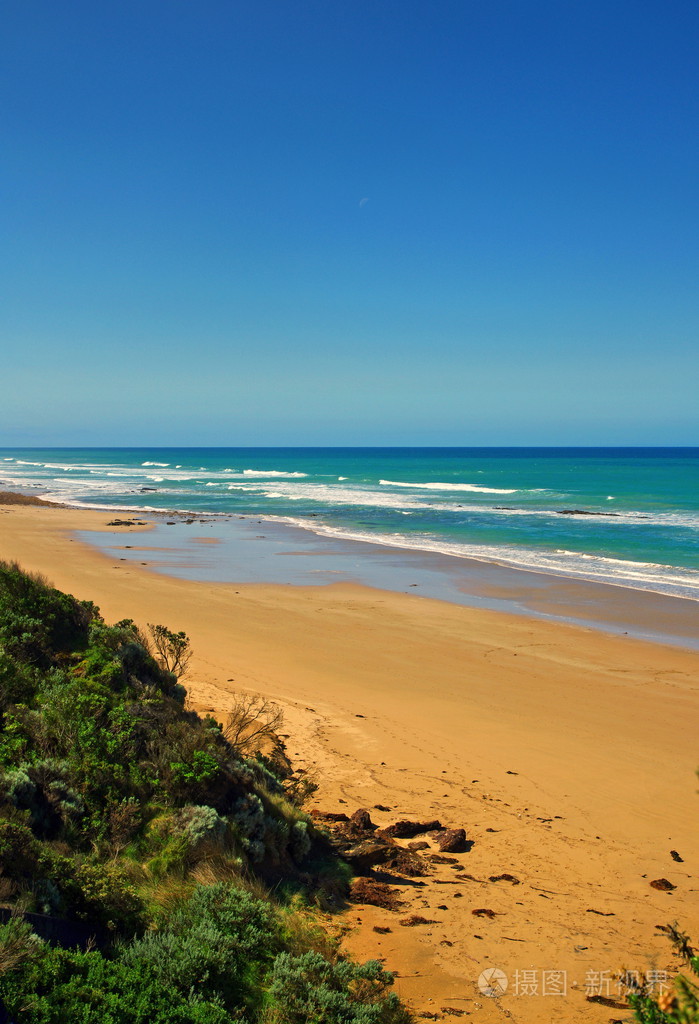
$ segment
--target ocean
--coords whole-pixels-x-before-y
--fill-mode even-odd
[[[608,583],[685,598],[699,599],[699,448],[82,448],[0,449],[0,489],[29,491],[56,502],[101,509],[139,511],[176,510],[211,516],[244,515],[303,529],[321,537],[368,542],[403,550],[431,552],[565,577]]]

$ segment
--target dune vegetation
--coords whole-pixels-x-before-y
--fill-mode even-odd
[[[187,637],[154,625],[146,635],[130,619],[108,626],[93,603],[75,600],[13,564],[0,563],[0,996],[7,1021],[52,1022],[223,1024],[230,1022],[384,1024],[410,1019],[391,988],[393,977],[375,960],[360,966],[340,956],[325,911],[342,902],[350,872],[301,810],[274,761],[248,754],[239,721],[229,729],[188,709],[180,676],[188,655]]]

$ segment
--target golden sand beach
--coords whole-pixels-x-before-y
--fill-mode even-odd
[[[348,584],[313,587],[208,584],[181,581],[100,553],[74,538],[76,529],[105,529],[110,513],[37,506],[0,505],[0,556],[46,575],[55,586],[97,603],[106,619],[163,623],[190,636],[195,655],[186,681],[193,708],[224,717],[236,691],[260,693],[284,707],[288,753],[296,768],[307,769],[320,786],[308,806],[348,813],[365,806],[379,825],[407,818],[465,828],[473,847],[440,862],[426,878],[395,880],[402,904],[396,912],[355,904],[342,914],[346,948],[359,958],[378,957],[399,974],[396,990],[420,1013],[446,1016],[462,1011],[483,1020],[602,1022],[621,1018],[615,975],[621,970],[673,972],[678,965],[662,927],[672,921],[699,935],[699,801],[695,771],[699,763],[699,653],[553,622],[481,610]],[[477,978],[490,967],[507,975],[508,991],[497,1001],[481,994]],[[676,887],[665,893],[650,885],[664,877]],[[413,914],[429,922],[408,927],[400,923]]]

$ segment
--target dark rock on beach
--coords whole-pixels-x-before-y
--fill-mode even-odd
[[[675,889],[675,885],[665,878],[661,878],[652,881],[648,884],[653,888],[660,891],[669,892]]]
[[[408,820],[401,820],[381,830],[380,835],[386,838],[412,838],[417,835],[428,833],[432,831],[442,831],[443,827],[438,820],[420,823]]]
[[[389,910],[395,910],[401,903],[395,888],[381,882],[366,878],[357,878],[351,883],[349,898],[351,902],[370,905]]]
[[[364,809],[359,809],[350,818],[340,813],[324,813],[318,810],[310,811],[315,824],[324,824],[329,832],[328,841],[338,854],[350,863],[356,872],[366,874],[375,868],[390,869],[411,877],[428,874],[428,868],[424,861],[414,853],[404,849],[391,838],[380,833],[372,822],[369,813]]]
[[[351,815],[350,820],[356,827],[365,830],[376,830],[377,826],[372,821],[368,809],[360,808]]]
[[[333,843],[345,859],[349,861],[358,872],[365,872],[376,866],[386,864],[393,852],[385,842],[375,842],[370,839],[363,842]]]
[[[311,817],[315,819],[324,820],[331,822],[346,822],[350,820],[347,814],[343,812],[325,812],[315,808],[310,811]]]
[[[437,837],[437,843],[442,853],[449,852],[455,853],[460,852],[464,852],[467,848],[466,831],[462,828],[447,830]]]

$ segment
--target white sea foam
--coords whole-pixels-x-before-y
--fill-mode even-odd
[[[245,469],[242,474],[244,476],[258,477],[299,478],[303,478],[308,476],[308,474],[301,472],[292,472],[276,470],[267,470]]]
[[[632,567],[635,572],[642,568],[655,569],[666,571],[675,568],[661,563],[636,561],[632,561],[627,559],[621,559],[584,552],[578,552],[566,549],[556,549],[555,554],[595,563],[602,562],[606,565],[618,565],[624,567]]]
[[[430,552],[546,574],[609,584],[674,596],[699,600],[699,571],[661,564],[609,558],[566,550],[550,551],[521,547],[469,544],[444,541],[427,535],[378,534],[336,527],[293,517],[264,517],[297,526],[323,536],[412,550]]]
[[[397,496],[392,494],[354,488],[344,488],[331,485],[310,483],[303,484],[287,483],[281,480],[274,482],[271,489],[264,482],[228,483],[228,490],[258,493],[267,498],[284,499],[292,501],[306,500],[331,506],[340,505],[392,508],[406,507],[417,508],[432,508],[432,504],[422,503],[409,496]]]
[[[394,481],[380,479],[379,484],[384,486],[445,491],[461,491],[476,492],[496,494],[512,494],[517,492],[517,489],[507,489],[486,487],[479,485],[464,483],[453,483],[431,482],[422,483]]]
[[[515,517],[531,517],[618,527],[631,524],[658,525],[696,529],[699,525],[699,516],[695,513],[651,513],[631,511],[599,516],[559,514],[563,510],[520,507],[501,507],[426,500],[414,495],[374,490],[313,483],[293,483],[280,480],[270,486],[263,481],[257,482],[250,480],[245,482],[227,482],[227,490],[254,493],[266,498],[294,501],[305,500],[328,506],[358,506],[400,510],[451,512],[462,515],[490,516],[500,518]]]
[[[450,501],[432,490],[443,485],[435,483],[424,485],[415,493],[409,493],[412,485],[399,486],[396,491],[388,490],[392,482],[382,481],[383,486],[338,486],[345,478],[336,484],[317,483],[306,479],[298,472],[275,476],[270,475],[282,471],[263,471],[269,475],[256,480],[252,468],[240,474],[225,471],[189,470],[179,473],[174,469],[165,477],[148,474],[149,467],[128,468],[110,463],[43,463],[13,460],[13,475],[2,474],[6,486],[59,489],[65,502],[80,499],[89,500],[91,494],[124,494],[145,481],[173,484],[174,490],[160,492],[177,495],[177,485],[188,482],[207,488],[226,486],[230,490],[248,491],[273,500],[309,501],[320,506],[352,506],[393,510],[397,513],[406,511],[452,513],[461,516],[491,517],[505,520],[509,517],[532,517],[595,527],[654,526],[695,530],[699,527],[699,515],[695,512],[667,512],[619,509],[613,516],[561,516],[562,507],[498,506]],[[558,496],[548,491],[547,503]],[[393,485],[406,483],[393,481]]]
[[[141,464],[144,467],[157,467],[166,468],[170,466],[170,464],[161,462],[151,461],[146,461]]]

